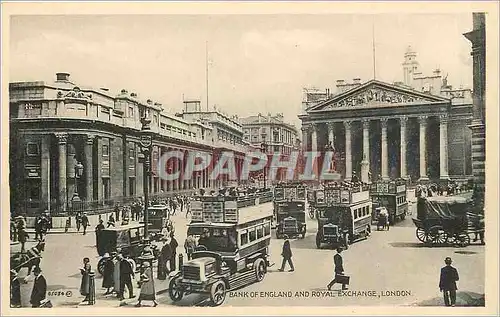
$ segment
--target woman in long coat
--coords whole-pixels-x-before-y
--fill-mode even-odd
[[[106,258],[104,266],[103,275],[102,287],[107,289],[104,295],[107,295],[113,293],[110,289],[114,287],[114,263],[108,253],[106,253],[102,258]]]
[[[150,263],[146,262],[143,264],[144,270],[143,274],[140,277],[141,289],[138,301],[137,307],[140,307],[142,300],[153,301],[155,308],[158,304],[156,298],[156,294],[153,275]]]
[[[90,277],[91,267],[89,258],[84,258],[83,261],[83,267],[81,268],[80,269],[82,276],[80,290],[80,294],[85,296],[84,301],[83,299],[84,302],[89,300],[90,288]]]

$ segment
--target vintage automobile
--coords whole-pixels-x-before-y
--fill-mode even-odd
[[[151,240],[155,241],[159,241],[162,237],[160,233],[164,227],[166,227],[168,221],[170,217],[170,213],[167,205],[163,204],[155,204],[155,205],[148,207],[149,227],[149,232]]]
[[[305,206],[306,206],[306,188],[303,184],[294,182],[295,183],[285,183],[276,185],[274,191],[274,216],[276,220],[276,237],[280,239],[286,236],[290,238],[299,236],[300,238],[304,238],[306,233]]]
[[[133,259],[136,260],[142,253],[146,245],[150,245],[150,246],[157,259],[159,252],[155,245],[151,245],[146,241],[144,239],[144,224],[133,224],[124,226],[114,227],[103,229],[100,234],[99,243],[100,247],[102,247],[105,252],[110,254],[120,249],[122,253],[127,254]],[[100,274],[103,273],[105,258],[101,258],[98,263],[97,267]]]
[[[326,186],[323,190],[325,203],[318,207],[318,231],[316,235],[316,246],[319,250],[324,242],[332,246],[343,246],[347,249],[351,243],[359,239],[368,237],[371,232],[371,224],[372,204],[369,195],[369,187],[366,184],[353,186]]]
[[[214,306],[220,306],[225,300],[227,290],[239,288],[251,283],[263,280],[269,266],[268,255],[268,248],[271,238],[271,226],[272,212],[258,205],[239,208],[237,198],[221,196],[215,197],[205,196],[191,204],[192,219],[188,227],[188,235],[200,236],[198,249],[192,255],[192,260],[183,263],[181,270],[170,273],[169,296],[175,302],[181,300],[184,295],[195,293],[209,295],[210,299]]]

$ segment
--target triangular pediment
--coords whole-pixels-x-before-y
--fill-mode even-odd
[[[315,105],[310,107],[307,112],[327,111],[329,110],[342,109],[354,107],[371,107],[397,105],[412,104],[427,104],[447,102],[449,100],[440,96],[433,95],[426,93],[421,93],[414,90],[374,80],[371,81],[332,97]]]

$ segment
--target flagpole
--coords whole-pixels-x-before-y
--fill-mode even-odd
[[[208,56],[208,41],[206,41],[206,107],[207,113],[209,110],[209,75]]]
[[[376,77],[376,57],[375,40],[375,33],[374,20],[372,20],[372,46],[373,54],[372,52],[373,58],[373,78],[375,81]]]

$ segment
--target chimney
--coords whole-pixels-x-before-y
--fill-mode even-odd
[[[354,84],[361,84],[361,79],[359,78],[354,78],[353,81]]]
[[[153,103],[151,99],[148,99],[147,102],[148,105],[153,105]]]
[[[69,75],[69,73],[59,72],[61,73],[56,73],[56,81],[63,81],[68,82],[69,80],[70,73]]]
[[[330,95],[330,90],[328,87],[326,90],[326,99],[328,99]]]
[[[128,91],[126,89],[122,89],[121,92],[121,94],[128,94]]]
[[[130,97],[135,98],[137,98],[137,94],[134,92],[133,91],[130,95]]]
[[[337,86],[342,85],[344,85],[345,81],[342,79],[336,81],[337,85]]]
[[[436,69],[433,71],[433,75],[436,76],[440,76],[441,71],[439,70],[441,69]]]
[[[102,87],[100,88],[103,92],[104,91],[108,92],[110,90],[107,88]]]

